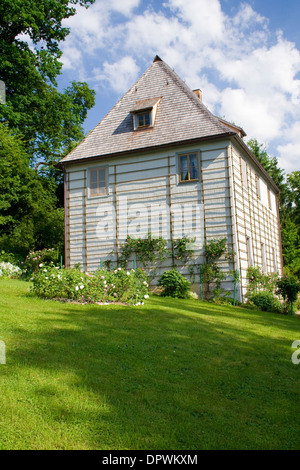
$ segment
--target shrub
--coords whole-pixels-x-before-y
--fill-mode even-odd
[[[22,270],[17,266],[9,262],[5,262],[3,261],[1,262],[0,263],[0,278],[18,278],[22,274]]]
[[[54,264],[58,262],[58,252],[53,248],[49,248],[51,249],[46,249],[35,251],[30,252],[27,256],[24,262],[23,267],[23,273],[28,276],[29,276],[38,271],[40,267],[50,264]]]
[[[95,273],[87,273],[81,272],[78,268],[66,269],[61,269],[53,265],[47,266],[42,265],[33,277],[33,283],[32,292],[37,295],[44,298],[49,298],[68,299],[85,302],[114,302],[118,301],[136,304],[142,303],[148,296],[148,284],[146,276],[142,269],[127,271],[120,268],[114,271],[100,270]]]
[[[184,238],[174,240],[173,245],[174,255],[176,260],[181,261],[186,263],[188,259],[192,258],[194,255],[195,249],[194,251],[193,245],[195,241],[195,238],[189,238],[186,236],[182,237]]]
[[[212,299],[216,298],[216,302],[220,302],[223,297],[228,295],[221,286],[222,283],[226,278],[228,274],[222,270],[218,263],[222,257],[229,262],[232,262],[234,258],[234,254],[233,249],[227,246],[227,241],[226,237],[221,239],[213,239],[204,244],[204,250],[206,262],[203,266],[203,282],[206,288],[205,291],[204,296],[208,301],[212,293]],[[214,284],[214,288],[211,293],[211,285]]]
[[[276,286],[278,279],[278,273],[264,273],[261,267],[255,266],[250,266],[247,270],[247,274],[248,284],[246,297],[251,298],[252,294],[257,292],[262,291],[273,293],[275,292]]]
[[[293,302],[297,300],[297,296],[300,291],[300,284],[298,280],[293,277],[289,277],[287,276],[277,281],[277,293],[281,295],[282,295],[283,298],[289,302]]]
[[[300,285],[299,281],[295,278],[291,276],[290,277],[286,276],[277,281],[277,293],[283,297],[283,298],[287,303],[291,305],[291,313],[293,313],[293,302],[297,301],[298,294],[300,291]]]
[[[163,287],[163,291],[161,295],[165,296],[169,296],[179,298],[188,298],[190,289],[190,282],[181,274],[175,269],[173,269],[164,272],[158,281],[158,286]]]
[[[3,250],[1,250],[0,255],[0,261],[8,263],[6,262],[8,262],[14,265],[16,265],[20,262],[19,261],[16,255],[12,253],[6,252]]]
[[[267,311],[281,313],[282,311],[282,306],[279,300],[271,293],[267,291],[261,291],[251,295],[249,299],[253,304],[261,310],[263,311]]]

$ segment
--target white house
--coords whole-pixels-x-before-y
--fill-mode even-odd
[[[86,138],[60,162],[65,174],[65,226],[66,264],[69,268],[79,262],[85,271],[95,271],[107,258],[118,264],[120,245],[127,235],[142,237],[149,232],[162,235],[171,242],[184,235],[196,237],[196,249],[193,263],[200,264],[204,262],[202,243],[211,239],[226,237],[228,245],[233,248],[235,255],[233,262],[221,264],[224,269],[238,269],[240,273],[240,284],[238,288],[238,298],[242,299],[246,288],[246,269],[252,265],[261,266],[265,272],[282,272],[282,259],[277,197],[279,190],[243,141],[245,134],[242,129],[213,115],[203,104],[201,90],[191,90],[166,63],[156,56],[152,64],[139,79]],[[170,268],[173,262],[170,258],[164,262],[157,274]],[[188,276],[188,266],[179,266],[180,271]],[[233,288],[228,278],[227,288]]]

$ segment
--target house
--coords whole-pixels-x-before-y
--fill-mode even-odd
[[[228,246],[233,248],[235,255],[233,262],[223,261],[222,266],[223,270],[238,269],[241,274],[237,297],[242,301],[246,288],[246,270],[250,265],[260,266],[266,272],[282,272],[282,259],[277,197],[280,190],[244,143],[245,132],[240,128],[213,115],[203,104],[201,90],[192,91],[176,73],[162,60],[157,56],[146,71],[85,139],[60,162],[65,174],[65,224],[66,264],[69,268],[79,262],[85,271],[95,271],[105,260],[110,259],[117,266],[120,246],[128,234],[141,238],[149,232],[168,238],[171,247],[173,241],[185,235],[196,238],[194,262],[198,265],[204,262],[203,243],[211,239],[227,237]],[[165,260],[158,274],[172,266],[172,259]],[[178,266],[182,273],[189,276],[188,266]],[[232,279],[226,279],[225,288],[232,289]]]

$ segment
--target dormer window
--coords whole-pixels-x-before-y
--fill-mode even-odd
[[[150,111],[146,111],[146,112],[137,113],[136,115],[137,121],[137,127],[140,128],[149,127],[151,124],[151,118]]]
[[[157,108],[160,98],[150,99],[146,100],[138,101],[135,106],[131,111],[133,118],[134,130],[138,130],[150,128],[154,126]]]

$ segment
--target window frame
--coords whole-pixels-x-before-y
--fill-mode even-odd
[[[259,200],[261,200],[261,192],[260,183],[260,179],[258,175],[255,175],[256,179],[256,193]]]
[[[267,264],[266,251],[265,243],[263,242],[261,242],[261,249],[262,267],[263,273],[267,274],[268,272]]]
[[[135,120],[136,118],[135,126],[136,130],[143,129],[147,128],[152,127],[152,110],[144,110],[135,113]],[[142,125],[139,124],[139,117],[142,116],[143,116],[143,120],[144,124]],[[149,115],[149,124],[145,124],[145,116],[148,115]]]
[[[246,238],[247,243],[248,257],[248,267],[254,266],[254,258],[253,254],[252,239],[250,235],[247,235]]]
[[[198,151],[191,151],[187,152],[181,153],[177,155],[178,163],[178,169],[179,183],[187,183],[198,182],[199,180],[199,156]],[[196,156],[197,168],[197,178],[195,179],[191,179],[190,176],[190,172],[189,159],[190,155],[194,155]],[[185,180],[181,180],[181,157],[183,157],[186,156],[187,158],[187,166],[189,179]]]
[[[89,168],[88,173],[88,187],[89,191],[88,192],[89,198],[105,197],[108,196],[109,189],[108,186],[108,167],[106,166],[96,166],[98,167]],[[105,193],[101,193],[99,192],[100,188],[100,184],[99,171],[101,171],[102,170],[106,171],[105,172]],[[97,194],[92,194],[92,187],[91,180],[93,171],[97,171]]]

